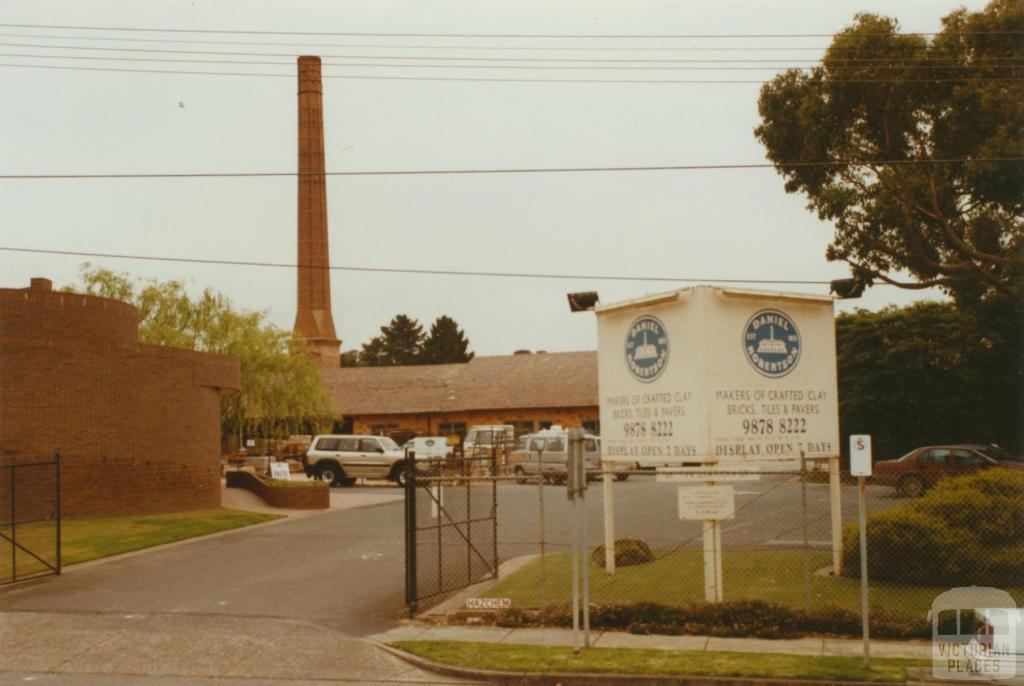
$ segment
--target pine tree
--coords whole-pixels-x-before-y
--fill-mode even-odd
[[[455,320],[443,314],[435,320],[431,327],[430,333],[423,345],[422,360],[425,364],[465,363],[473,358],[474,352],[468,352],[469,342]]]
[[[383,348],[384,344],[381,336],[377,336],[362,345],[362,349],[358,356],[357,366],[381,366],[385,365]]]
[[[388,325],[381,327],[381,352],[379,356],[380,364],[385,365],[411,365],[421,363],[421,358],[424,340],[424,335],[422,327],[419,322],[402,313],[394,317]]]

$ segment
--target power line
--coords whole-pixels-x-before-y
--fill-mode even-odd
[[[313,31],[228,30],[189,28],[169,28],[75,25],[60,25],[0,23],[0,27],[54,30],[78,30],[123,32],[246,35],[382,37],[476,38],[573,39],[722,39],[811,38],[836,37],[837,33],[773,33],[731,34],[601,34],[489,33],[437,33],[415,32],[347,32]],[[1024,31],[1008,30],[960,32],[963,35],[1020,35]],[[935,36],[938,32],[873,32],[874,35],[917,36]]]
[[[1024,157],[987,157],[983,158],[961,158],[812,162],[800,161],[780,163],[749,163],[727,164],[577,167],[485,168],[405,170],[370,170],[332,171],[305,175],[312,176],[414,176],[577,173],[639,172],[674,171],[773,169],[779,166],[788,168],[829,167],[910,166],[917,165],[1024,162]],[[203,178],[254,178],[297,177],[303,175],[298,172],[192,172],[61,174],[0,174],[0,180],[122,179]]]
[[[662,277],[585,274],[510,272],[381,267],[329,266],[327,270],[334,271],[426,275],[563,280],[596,280],[609,281],[755,284],[816,285],[829,285],[831,281],[823,280],[708,278],[688,277]],[[319,265],[305,265],[290,263],[174,257],[28,248],[0,246],[0,251],[10,252],[96,258],[104,258],[227,266],[235,266],[296,269],[304,266],[317,269],[326,268]]]
[[[751,63],[779,62],[773,58],[748,59],[638,58],[565,58],[543,57],[476,57],[454,56],[336,54],[320,54],[322,59],[391,60],[509,62],[548,62],[571,63],[585,62],[610,63]],[[33,43],[20,43],[0,42],[0,47],[84,51],[202,55],[232,57],[278,57],[293,60],[299,55],[289,52],[250,52],[228,51],[138,48],[85,46],[56,46]],[[828,63],[875,64],[888,67],[893,64],[893,58],[875,57],[834,58]],[[908,60],[917,64],[931,64],[950,62],[952,67],[969,66],[990,66],[985,64],[973,65],[964,65],[956,63],[957,57],[937,58],[912,58]],[[794,59],[792,61],[820,64],[825,62],[821,59]],[[1014,61],[1019,64],[1022,58],[1008,56],[999,58],[1000,61]],[[280,64],[294,64],[291,60]],[[69,55],[68,59],[78,58]]]
[[[710,79],[634,79],[590,78],[461,77],[336,74],[322,74],[323,79],[385,81],[462,82],[489,83],[549,83],[572,84],[608,84],[723,85],[728,84],[763,85],[766,80]],[[111,67],[92,67],[6,63],[0,63],[0,68],[121,73],[251,77],[274,78],[295,78],[293,74],[157,69],[135,69]],[[895,79],[831,79],[830,84],[862,84],[1000,82],[1019,82],[1020,78],[1010,77],[943,77],[945,78]]]
[[[662,47],[642,46],[546,46],[442,45],[420,44],[327,43],[255,41],[220,41],[200,40],[128,38],[117,36],[69,36],[14,33],[0,33],[0,37],[54,40],[83,40],[128,43],[153,43],[166,44],[263,46],[317,48],[323,47],[348,49],[353,48],[415,50],[430,50],[443,49],[473,51],[527,51],[550,52],[554,51],[611,52],[744,52],[835,51],[844,52],[849,51],[860,52],[862,48],[839,46],[799,46],[788,47],[772,46],[750,46],[746,47],[724,46],[700,47],[684,46]],[[888,46],[887,51],[899,50],[918,51],[919,46]]]
[[[474,64],[426,64],[399,62],[385,63],[363,62],[324,62],[324,66],[351,68],[382,68],[498,70],[590,71],[768,71],[800,69],[805,70],[813,68],[799,65],[769,64],[758,66],[735,66],[735,62],[762,62],[759,60],[593,60],[602,63],[596,66],[581,64],[562,65]],[[222,60],[97,56],[74,56],[19,53],[0,53],[0,57],[9,58],[114,62],[266,66],[276,66],[294,68],[294,62],[276,62],[245,60]],[[983,65],[873,65],[878,68],[908,70],[1009,69],[1024,66],[1024,64],[987,64]],[[640,66],[633,64],[626,66],[618,64],[610,65],[602,62],[698,62],[700,66],[673,64],[669,66]],[[864,67],[856,65],[843,65],[843,68],[858,69]],[[726,63],[726,66],[706,66],[717,62]],[[573,60],[570,62],[586,62],[591,60]],[[354,59],[372,59],[369,57],[357,57]],[[569,62],[569,60],[554,60],[560,62]],[[463,58],[468,62],[474,58]]]

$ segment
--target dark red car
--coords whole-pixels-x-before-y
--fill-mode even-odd
[[[1011,456],[998,446],[979,444],[958,444],[920,447],[897,459],[875,462],[871,482],[895,487],[900,493],[912,497],[920,496],[932,485],[944,477],[964,475],[983,469],[999,466],[1015,469],[1024,469],[1024,458]]]

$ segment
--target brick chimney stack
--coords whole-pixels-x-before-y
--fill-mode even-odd
[[[337,367],[340,363],[340,340],[336,337],[331,308],[323,118],[321,73],[321,59],[314,56],[298,57],[298,250],[297,312],[294,331],[307,342],[307,352],[324,367]]]

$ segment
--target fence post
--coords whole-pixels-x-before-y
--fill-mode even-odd
[[[829,458],[830,499],[833,575],[838,577],[842,575],[843,565],[842,520],[841,505],[841,487],[840,458],[838,454]]]
[[[406,455],[404,467],[406,476],[405,489],[405,526],[406,530],[405,543],[405,569],[406,573],[405,584],[405,599],[410,619],[415,616],[417,603],[416,536],[417,519],[416,514],[416,492],[415,453],[411,451]]]
[[[616,570],[615,555],[614,508],[612,476],[608,466],[602,463],[602,476],[604,517],[605,568],[608,575],[614,575]]]
[[[61,455],[59,450],[55,452],[54,460],[55,462],[55,486],[56,508],[55,512],[56,520],[56,574],[60,576],[62,567],[62,559],[61,526],[62,517],[61,506]]]
[[[11,538],[12,542],[11,549],[11,559],[12,581],[17,581],[17,575],[16,565],[17,555],[16,508],[16,476],[17,462],[13,461],[10,468],[10,489],[11,511]]]
[[[807,517],[807,473],[805,452],[801,450],[800,455],[801,489],[801,503],[803,558],[804,592],[804,609],[809,611],[811,602],[811,574],[809,556],[808,524]]]
[[[545,480],[543,472],[543,448],[538,452],[538,470],[537,474],[538,494],[539,523],[540,527],[540,563],[541,585],[541,610],[546,609],[547,605],[546,553],[544,494],[544,486]]]

